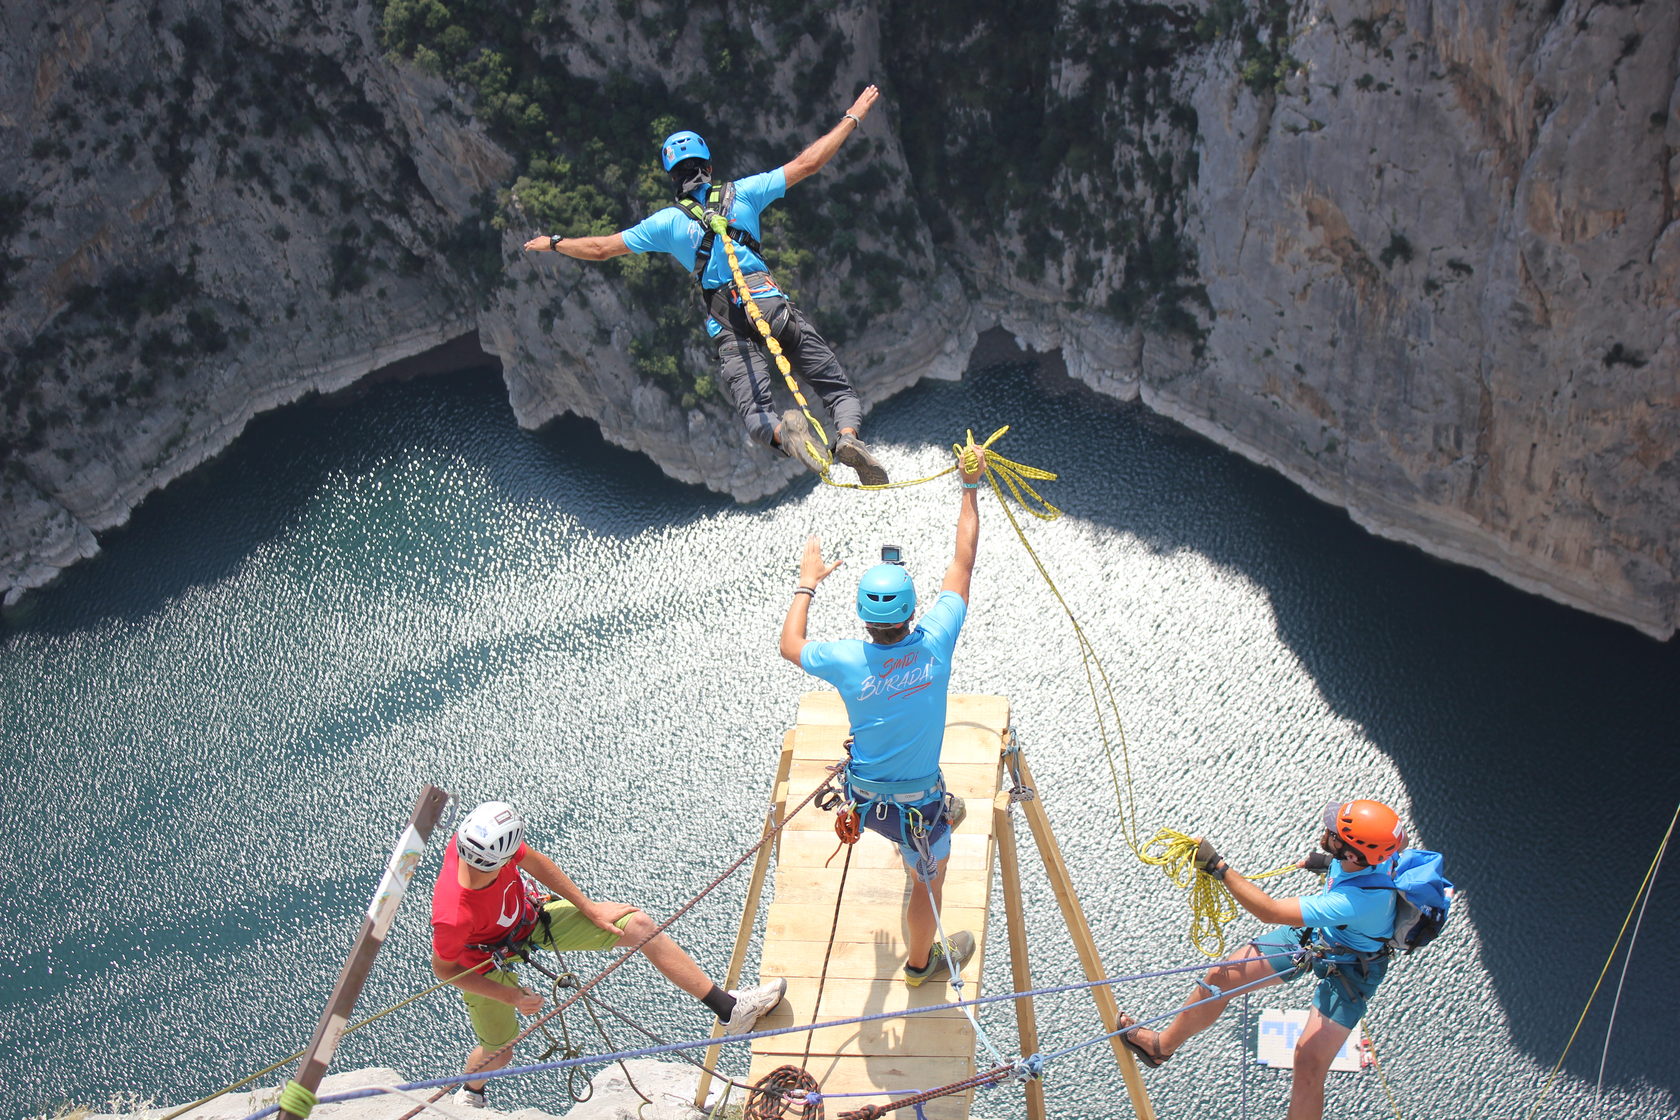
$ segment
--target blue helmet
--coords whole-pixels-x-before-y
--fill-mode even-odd
[[[859,616],[866,623],[890,626],[909,622],[915,609],[916,595],[912,579],[902,566],[890,563],[880,563],[866,571],[859,581],[857,599]]]
[[[667,173],[678,163],[685,159],[698,158],[709,162],[711,157],[708,147],[702,137],[692,131],[684,130],[672,134],[665,139],[661,146],[661,159],[663,168]]]

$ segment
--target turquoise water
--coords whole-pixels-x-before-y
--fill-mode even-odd
[[[303,1044],[421,781],[526,807],[537,842],[593,893],[667,915],[754,839],[780,737],[809,681],[775,656],[777,628],[807,532],[849,561],[814,604],[813,637],[852,634],[846,590],[884,538],[903,545],[924,593],[936,586],[951,548],[955,483],[871,496],[799,484],[775,501],[743,507],[671,481],[578,422],[518,431],[494,375],[479,373],[384,386],[263,418],[223,457],[147,501],[104,552],[10,614],[0,637],[1,820],[0,1030],[12,1117],[70,1102],[100,1106],[119,1088],[174,1103],[214,1089]],[[1486,1118],[1524,1116],[1564,1044],[1679,797],[1680,651],[1365,535],[1337,511],[1161,420],[1011,366],[913,390],[876,410],[869,432],[898,476],[932,473],[963,429],[1012,424],[1004,454],[1063,472],[1045,491],[1069,516],[1024,527],[1104,656],[1127,720],[1142,828],[1208,832],[1239,868],[1271,867],[1306,850],[1329,795],[1379,796],[1401,807],[1420,843],[1443,850],[1465,896],[1450,934],[1392,972],[1368,1023],[1406,1116]],[[1192,963],[1184,896],[1125,852],[1069,626],[989,498],[969,624],[959,648],[957,690],[1006,694],[1109,968],[1119,973]],[[1670,866],[1644,920],[1604,1069],[1603,1116],[1674,1117],[1680,1072],[1680,889]],[[391,1065],[416,1078],[453,1071],[466,1049],[465,1019],[447,992],[346,1038],[338,1066]],[[1221,1023],[1147,1078],[1161,1116],[1239,1117],[1237,1027]],[[429,982],[425,918],[434,850],[377,966],[363,1007],[379,1008]],[[1057,1062],[1046,1085],[1054,1116],[1127,1116],[1113,1062],[1099,1046]],[[611,977],[602,995],[670,1039],[703,1034],[704,1015],[642,966]],[[1542,1116],[1591,1116],[1614,970]],[[672,930],[706,967],[721,973],[746,885],[733,880]],[[1053,902],[1028,856],[1035,979],[1079,978]],[[1042,1001],[1046,1051],[1097,1034],[1088,997]],[[1334,1076],[1331,1115],[1391,1115],[1375,1076]],[[564,1106],[562,1079],[546,1074],[492,1090],[498,1105]],[[1122,1005],[1141,1014],[1176,1004],[1186,985],[1158,980],[1122,989]],[[1286,1075],[1253,1072],[1248,1114],[1281,1115]],[[1019,1115],[1013,1089],[978,1101],[978,1115]],[[1008,977],[1001,938],[986,967],[990,989]],[[1302,1006],[1304,990],[1275,990],[1257,1004]],[[986,1022],[1008,1041],[1008,1016],[994,1009]]]

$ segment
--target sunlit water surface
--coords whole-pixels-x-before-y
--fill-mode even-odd
[[[756,837],[780,737],[810,681],[775,655],[778,628],[806,533],[848,563],[813,603],[813,636],[852,636],[851,582],[884,539],[903,544],[924,595],[935,589],[951,549],[955,481],[875,495],[798,484],[774,501],[744,507],[669,480],[575,421],[535,434],[518,431],[494,375],[465,375],[372,388],[350,401],[307,405],[259,420],[228,454],[149,500],[103,554],[13,612],[0,636],[0,902],[0,1036],[8,1117],[106,1100],[119,1089],[174,1103],[215,1089],[303,1044],[420,782],[440,783],[467,802],[506,797],[528,810],[536,841],[593,893],[668,915]],[[876,410],[869,434],[900,478],[933,473],[964,429],[1012,425],[1003,453],[1063,474],[1044,489],[1069,515],[1024,528],[1102,654],[1126,720],[1142,830],[1208,831],[1239,868],[1270,867],[1304,852],[1328,795],[1370,795],[1400,806],[1420,843],[1442,850],[1465,895],[1448,936],[1393,970],[1367,1022],[1405,1116],[1523,1117],[1563,1047],[1675,807],[1680,651],[1368,536],[1282,481],[1160,420],[1013,366],[914,390]],[[1192,963],[1185,896],[1127,853],[1069,624],[988,495],[970,620],[958,650],[957,691],[1006,694],[1108,966],[1121,973]],[[1669,868],[1645,917],[1603,1071],[1603,1117],[1673,1117],[1680,1085],[1680,869]],[[459,1003],[444,992],[346,1039],[336,1068],[389,1064],[416,1078],[454,1071],[469,1041]],[[1240,1117],[1238,1030],[1219,1024],[1147,1080],[1162,1117]],[[426,917],[435,847],[376,967],[362,1008],[377,1009],[428,983]],[[1099,1045],[1054,1063],[1046,1083],[1053,1116],[1129,1116],[1112,1057]],[[600,993],[669,1039],[699,1037],[706,1018],[641,965],[609,978]],[[1541,1115],[1592,1116],[1615,969]],[[1080,979],[1062,922],[1029,848],[1029,922],[1039,983]],[[673,930],[705,965],[721,974],[747,884],[737,876]],[[1087,995],[1041,1000],[1044,1051],[1100,1034]],[[1378,1077],[1333,1075],[1332,1116],[1391,1116]],[[564,1108],[563,1078],[549,1073],[495,1087],[496,1104]],[[1124,986],[1120,1002],[1140,1014],[1169,1008],[1187,988],[1177,979]],[[1288,1075],[1249,1074],[1247,1115],[1281,1116]],[[977,1115],[1020,1116],[1017,1089],[977,1100]],[[1008,987],[1002,937],[986,961],[989,990]],[[1000,1006],[985,1021],[1008,1047],[1012,1018]],[[1256,1002],[1302,1006],[1301,984]]]

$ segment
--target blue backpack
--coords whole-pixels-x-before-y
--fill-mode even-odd
[[[1372,869],[1361,874],[1357,887],[1365,890],[1386,889],[1395,891],[1397,896],[1394,931],[1384,944],[1387,951],[1409,953],[1426,945],[1438,935],[1446,924],[1454,894],[1453,884],[1445,878],[1442,870],[1443,858],[1439,853],[1423,849],[1407,848],[1392,857],[1386,870]]]

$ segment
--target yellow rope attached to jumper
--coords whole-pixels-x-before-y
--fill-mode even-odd
[[[734,242],[727,234],[727,217],[721,213],[710,216],[710,227],[723,245],[732,276],[748,317],[761,336],[787,386],[819,441],[815,447],[807,439],[806,444],[817,461],[823,464],[823,476],[826,481],[832,461],[827,452],[827,435],[821,424],[812,414],[802,390],[792,374],[791,364],[753,297],[739,262]]]
[[[1238,915],[1234,899],[1220,881],[1193,868],[1196,839],[1170,830],[1159,831],[1149,845],[1140,845],[1136,822],[1135,796],[1125,735],[1111,681],[1094,646],[1020,526],[1004,493],[1006,487],[1019,505],[1040,520],[1056,520],[1063,512],[1040,495],[1028,481],[1055,480],[1055,473],[1008,460],[990,449],[1009,427],[999,428],[980,446],[986,449],[984,474],[1020,542],[1073,627],[1119,809],[1123,838],[1142,862],[1162,867],[1170,881],[1191,891],[1191,939],[1202,952],[1212,957],[1224,956],[1224,926]],[[731,274],[745,309],[810,426],[824,446],[807,445],[814,458],[824,466],[820,477],[831,486],[864,490],[894,489],[924,484],[958,469],[975,446],[972,430],[967,435],[967,445],[952,445],[955,462],[943,471],[923,478],[878,485],[835,482],[830,476],[831,459],[827,453],[827,437],[793,375],[791,365],[751,293],[723,215],[713,215],[709,225],[723,245]],[[1110,721],[1121,758],[1117,767],[1109,731]],[[1253,878],[1260,878],[1294,869],[1291,865]],[[1161,855],[1148,854],[1157,845],[1164,846]]]

